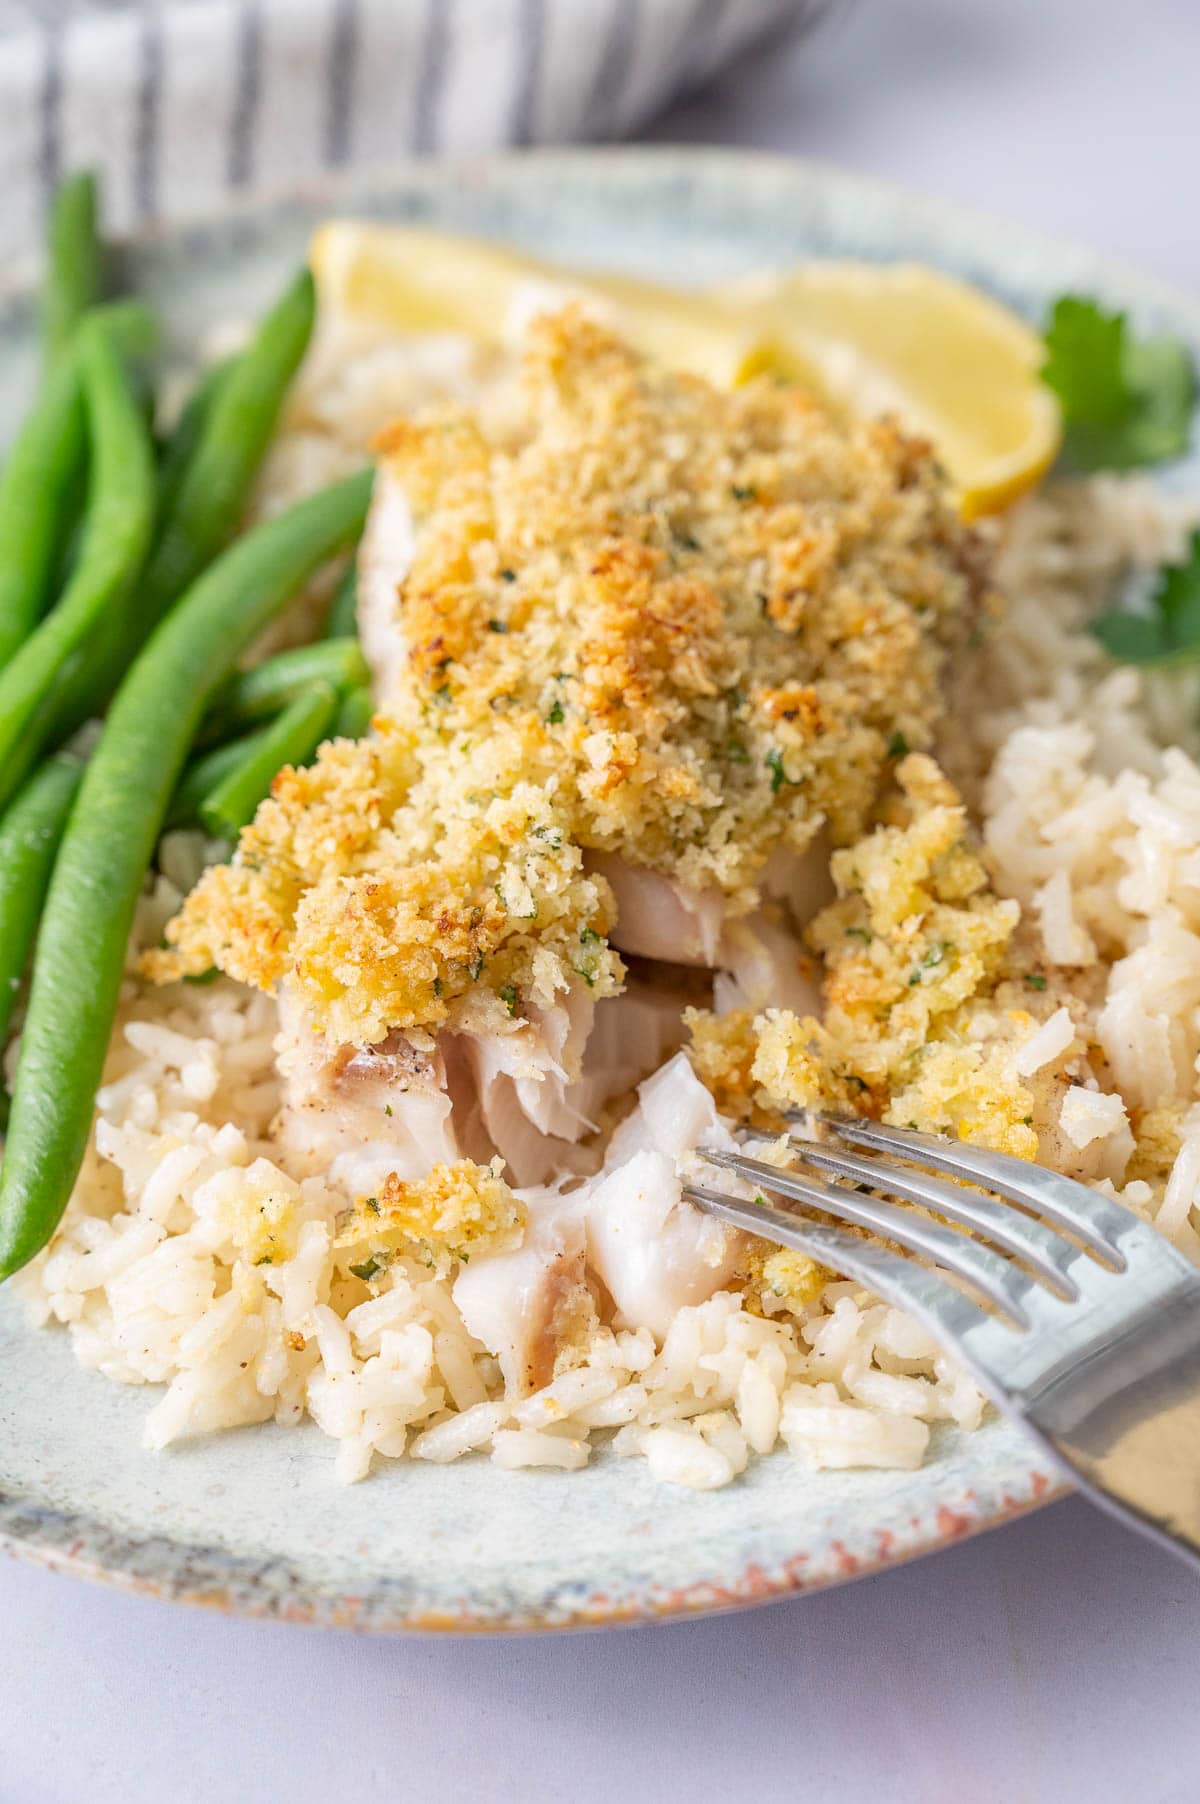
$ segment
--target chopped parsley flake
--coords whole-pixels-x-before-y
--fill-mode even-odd
[[[492,633],[501,634],[507,634],[510,630],[508,623],[492,617],[488,622],[488,628]]]
[[[369,1281],[379,1273],[383,1268],[380,1262],[376,1258],[372,1257],[364,1263],[350,1266],[349,1270],[356,1276],[365,1281]]]
[[[891,735],[887,743],[886,754],[889,759],[898,760],[908,755],[910,748],[905,735],[897,729]]]
[[[929,947],[909,976],[908,981],[909,988],[921,983],[923,972],[942,963],[948,951],[953,950],[948,943],[937,942]]]
[[[498,996],[505,1005],[509,1017],[515,1016],[517,1003],[517,992],[515,987],[511,985],[504,985],[498,991]]]
[[[551,707],[547,718],[549,724],[555,725],[562,724],[565,718],[564,711],[561,700],[556,699]]]
[[[787,775],[784,764],[782,752],[777,748],[773,748],[767,755],[765,762],[772,773],[771,790],[775,795],[783,785],[793,781]]]
[[[1038,974],[1026,974],[1024,980],[1026,987],[1036,991],[1045,991],[1047,987],[1047,980],[1045,976]]]

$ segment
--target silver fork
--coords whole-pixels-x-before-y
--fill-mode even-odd
[[[1017,1158],[917,1132],[837,1117],[818,1117],[829,1139],[812,1139],[812,1118],[796,1113],[791,1138],[801,1170],[782,1170],[745,1152],[705,1150],[702,1156],[757,1188],[755,1200],[744,1200],[693,1182],[684,1194],[706,1213],[814,1258],[916,1315],[968,1367],[1000,1410],[1030,1431],[1094,1501],[1200,1568],[1200,1274],[1172,1245],[1127,1208],[1074,1180]],[[878,1234],[928,1263],[923,1265],[885,1246],[771,1204],[763,1193],[790,1200]],[[972,1232],[973,1238],[870,1192],[903,1199]]]

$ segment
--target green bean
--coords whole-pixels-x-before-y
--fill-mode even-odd
[[[304,269],[260,325],[252,343],[236,360],[220,383],[170,512],[165,517],[148,571],[141,602],[146,628],[154,626],[165,610],[200,573],[237,530],[249,486],[260,465],[275,428],[283,398],[306,349],[316,312],[312,275]]]
[[[226,737],[235,730],[271,717],[316,681],[326,681],[341,690],[364,683],[369,674],[358,642],[354,637],[321,641],[287,650],[235,676],[215,700],[206,725],[205,737]]]
[[[357,632],[357,558],[352,556],[334,594],[324,628],[324,635],[328,640],[354,636]]]
[[[340,738],[361,739],[369,732],[374,712],[374,705],[370,689],[365,685],[358,685],[346,691],[342,696],[332,735]]]
[[[97,232],[97,182],[94,173],[86,170],[60,184],[51,207],[47,238],[48,263],[43,296],[42,319],[43,339],[47,361],[52,363],[69,344],[85,312],[99,300],[102,286],[102,251]]]
[[[120,687],[85,775],[58,856],[41,923],[0,1183],[0,1279],[25,1265],[54,1233],[82,1162],[116,1006],[136,901],[190,745],[205,709],[239,656],[319,564],[347,546],[361,532],[370,498],[371,472],[363,472],[277,516],[243,537],[192,586],[149,642]]]
[[[52,371],[12,445],[0,476],[0,670],[32,631],[49,600],[67,578],[77,556],[76,528],[84,491],[86,427],[78,356],[72,353]],[[92,318],[101,323],[124,360],[133,362],[146,356],[157,338],[153,316],[142,303],[123,301],[96,309]],[[27,751],[26,770],[36,758],[37,744],[32,742]]]
[[[158,475],[160,517],[165,518],[174,508],[181,487],[201,441],[218,394],[231,371],[235,359],[227,359],[212,365],[199,376],[166,442],[159,460]]]
[[[78,369],[72,358],[58,363],[15,439],[0,474],[0,669],[32,631],[44,607],[60,545],[66,533],[85,453],[85,423]]]
[[[153,529],[155,499],[152,454],[145,423],[130,389],[118,353],[104,328],[89,324],[80,336],[79,352],[87,409],[92,471],[82,547],[76,567],[61,601],[16,651],[0,675],[0,772],[14,753],[26,743],[62,666],[100,628],[108,611],[120,608],[140,573]]]
[[[20,982],[35,936],[41,907],[49,882],[59,841],[82,775],[83,763],[74,757],[60,756],[47,761],[24,788],[0,820],[0,1046],[4,1042]]]
[[[158,348],[159,328],[153,311],[141,300],[126,298],[105,303],[93,309],[87,321],[103,329],[126,364],[131,367],[150,362]]]
[[[56,687],[48,723],[52,735],[60,741],[91,715],[100,712],[142,645],[177,598],[195,580],[236,531],[250,485],[262,461],[287,388],[308,343],[315,312],[313,281],[307,269],[293,282],[221,382],[170,509],[162,523],[128,627],[95,661],[77,663]]]
[[[260,802],[269,794],[274,777],[287,765],[298,766],[307,763],[327,736],[337,713],[338,693],[333,684],[318,680],[297,695],[261,735],[258,741],[201,802],[198,812],[201,823],[216,836],[235,840],[243,827],[252,819]]]
[[[192,759],[185,769],[171,801],[165,825],[168,829],[197,824],[199,818],[198,810],[201,803],[231,771],[239,767],[269,728],[260,728],[253,732],[218,746]]]

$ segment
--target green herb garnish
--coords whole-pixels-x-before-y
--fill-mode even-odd
[[[908,978],[908,986],[912,987],[920,983],[924,971],[935,967],[943,961],[948,951],[952,949],[948,943],[935,942],[926,951]]]
[[[1200,530],[1192,534],[1185,562],[1161,569],[1146,611],[1118,610],[1102,615],[1092,623],[1092,631],[1111,657],[1120,662],[1141,665],[1161,663],[1184,664],[1200,658]]]
[[[784,765],[782,752],[777,748],[773,748],[767,755],[765,762],[772,773],[771,789],[773,794],[778,793],[779,789],[786,783],[790,783]]]
[[[349,1269],[353,1275],[365,1281],[369,1281],[383,1268],[381,1263],[373,1257],[361,1264],[351,1264]]]
[[[507,1012],[510,1017],[515,1015],[517,1003],[517,992],[515,987],[511,985],[504,985],[497,992],[500,999],[505,1005]]]
[[[1056,300],[1044,335],[1048,357],[1040,375],[1062,403],[1065,456],[1079,470],[1126,469],[1161,462],[1180,455],[1187,447],[1196,392],[1195,370],[1189,350],[1181,340],[1167,336],[1138,339],[1130,333],[1125,313],[1107,311],[1090,298],[1068,295]]]
[[[563,723],[565,716],[561,700],[556,698],[549,711],[547,718],[549,724],[556,725]]]

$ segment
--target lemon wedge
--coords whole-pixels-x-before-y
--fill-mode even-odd
[[[496,245],[418,228],[334,220],[316,232],[309,253],[322,308],[395,331],[460,331],[486,343],[514,346],[534,315],[575,299],[647,355],[727,387],[767,370],[804,382],[847,418],[894,413],[907,428],[931,439],[956,488],[967,519],[1003,509],[1034,484],[1053,461],[1062,438],[1058,403],[1038,377],[1045,354],[1041,337],[1014,313],[962,282],[921,265],[817,262],[712,290],[678,290],[630,277],[568,270]]]
[[[963,282],[921,265],[815,262],[782,274],[758,277],[725,288],[714,297],[754,329],[770,366],[813,387],[837,412],[858,417],[893,412],[907,428],[929,437],[958,490],[963,514],[969,519],[1004,508],[1039,479],[1055,458],[1062,438],[1058,402],[1038,377],[1046,355],[1042,337],[1015,314]]]
[[[755,326],[742,323],[736,312],[698,292],[676,290],[628,277],[571,271],[493,244],[421,229],[336,220],[317,230],[309,249],[321,307],[404,331],[461,331],[488,344],[516,345],[531,318],[575,300],[648,356],[723,386],[732,386],[764,364]]]

